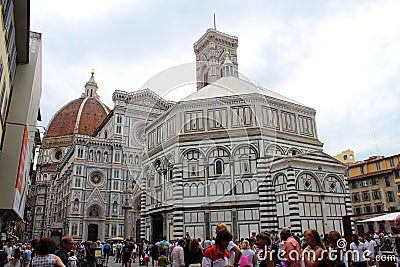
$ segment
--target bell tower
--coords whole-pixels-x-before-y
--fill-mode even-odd
[[[225,76],[225,69],[227,56],[229,60],[229,64],[232,64],[232,76],[238,77],[237,49],[238,45],[238,38],[218,31],[216,29],[210,28],[206,32],[193,46],[196,57],[196,72],[197,90],[199,90],[205,86]]]

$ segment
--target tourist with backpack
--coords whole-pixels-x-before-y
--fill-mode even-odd
[[[106,262],[106,264],[108,264],[110,252],[111,252],[111,248],[112,248],[110,243],[107,241],[103,246],[103,252],[104,258]]]

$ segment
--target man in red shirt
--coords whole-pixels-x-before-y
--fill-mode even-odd
[[[299,244],[296,240],[292,235],[290,229],[286,228],[281,229],[280,237],[283,242],[284,240],[284,242],[281,248],[283,256],[282,254],[281,256],[285,262],[287,262],[290,267],[301,267],[301,249]]]
[[[229,262],[230,265],[233,265],[233,267],[237,267],[240,265],[238,264],[242,253],[238,246],[231,240],[226,248],[226,249],[230,255]],[[216,234],[223,230],[227,230],[227,225],[224,224],[224,223],[220,223],[216,225]]]

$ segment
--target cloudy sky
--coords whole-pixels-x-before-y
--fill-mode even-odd
[[[217,30],[239,37],[238,60],[240,72],[258,84],[316,109],[318,134],[326,152],[333,155],[349,148],[355,151],[356,159],[363,160],[372,155],[381,154],[387,156],[400,153],[400,114],[398,106],[400,102],[400,19],[398,15],[400,1],[349,0],[213,1],[188,1],[80,0],[60,1],[48,0],[31,0],[31,30],[43,33],[43,89],[41,101],[42,124],[47,125],[52,116],[66,103],[80,96],[93,68],[101,99],[108,107],[113,107],[111,96],[114,90],[136,91],[146,85],[149,79],[170,68],[194,63],[193,43],[209,28],[213,27],[213,16],[215,12]],[[167,95],[177,101],[183,93]],[[194,87],[185,91],[195,91]]]

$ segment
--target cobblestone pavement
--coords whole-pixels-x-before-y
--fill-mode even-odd
[[[115,263],[114,261],[114,257],[110,257],[108,262],[107,267],[122,267],[122,264],[120,263]],[[139,265],[137,258],[136,261],[132,263],[131,267],[139,267]],[[151,267],[151,263],[150,262],[149,267]],[[141,266],[140,267],[145,267],[143,266],[145,265]],[[102,265],[105,266],[107,265]]]

